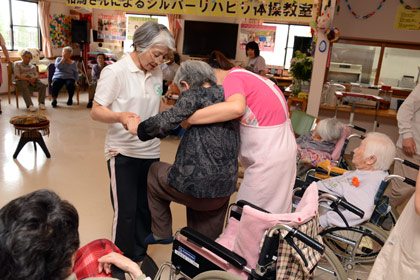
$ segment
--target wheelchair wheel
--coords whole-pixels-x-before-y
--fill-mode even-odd
[[[315,271],[314,270],[314,275],[313,279],[323,279],[327,280],[331,279],[343,280],[347,280],[347,275],[340,261],[331,249],[325,246],[325,253],[322,259],[319,261]]]
[[[373,224],[366,223],[359,226],[347,228],[338,227],[328,228],[321,233],[325,245],[332,249],[341,261],[342,265],[350,278],[354,279],[367,277],[369,273],[372,264],[376,258],[384,244],[388,236],[388,233]]]
[[[225,271],[217,270],[212,270],[204,272],[203,272],[194,277],[192,280],[238,280],[242,280],[244,279],[239,276]]]

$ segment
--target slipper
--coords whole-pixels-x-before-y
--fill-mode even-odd
[[[145,243],[150,245],[153,244],[171,244],[173,241],[173,237],[166,238],[162,239],[156,240],[153,234],[154,233],[150,233],[145,239]]]

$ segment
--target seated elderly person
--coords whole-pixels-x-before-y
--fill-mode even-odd
[[[100,74],[103,69],[103,68],[107,66],[106,62],[105,64],[106,57],[104,53],[98,53],[96,56],[96,62],[97,62],[92,68],[91,77],[92,75],[92,83],[90,84],[89,93],[89,101],[87,105],[87,108],[92,108],[94,97],[96,91],[97,83],[100,77]]]
[[[345,126],[340,122],[336,119],[332,118],[328,118],[320,121],[314,130],[303,135],[296,139],[298,147],[297,159],[297,163],[308,163],[313,165],[317,165],[318,163],[330,158],[332,153],[334,150],[336,143],[341,137]]]
[[[171,52],[168,57],[169,61],[160,65],[161,71],[162,69],[163,87],[163,94],[164,94],[168,91],[168,86],[172,84],[173,79],[179,67],[180,61],[180,57],[178,53]]]
[[[62,57],[57,57],[55,64],[55,71],[52,79],[53,83],[52,90],[52,98],[53,100],[51,104],[53,108],[57,106],[57,99],[60,89],[65,85],[69,95],[67,103],[69,106],[73,104],[73,97],[75,89],[75,85],[78,80],[78,72],[77,63],[71,59],[71,57],[73,50],[70,46],[63,48],[62,53]]]
[[[38,97],[39,107],[42,111],[46,109],[45,104],[46,89],[46,85],[40,81],[38,72],[35,66],[30,63],[32,58],[32,54],[29,50],[24,50],[22,54],[22,61],[19,61],[14,64],[14,73],[17,80],[16,82],[18,89],[22,94],[27,108],[32,112],[36,111],[36,109],[33,105],[31,97],[31,92],[34,91],[38,92]]]
[[[162,162],[156,162],[151,165],[148,175],[148,202],[152,219],[152,234],[145,239],[147,244],[172,242],[172,221],[169,202],[173,201],[185,205],[187,209],[187,225],[210,238],[216,239],[222,231],[230,196],[235,191],[238,169],[239,137],[239,124],[237,120],[233,120],[213,124],[193,126],[186,131],[179,145],[174,164],[172,165]],[[141,141],[146,141],[155,137],[161,138],[167,136],[173,129],[197,110],[225,100],[223,86],[217,86],[217,79],[215,73],[209,65],[201,61],[189,61],[182,63],[174,79],[182,93],[173,107],[140,123],[140,119],[132,118],[128,121],[129,132],[138,136]]]
[[[352,161],[356,168],[356,170],[345,172],[342,176],[333,177],[317,182],[318,190],[343,197],[350,203],[363,210],[365,214],[363,218],[361,218],[347,210],[343,210],[342,213],[350,226],[358,225],[370,219],[374,208],[374,198],[383,179],[388,175],[387,171],[393,162],[396,151],[395,145],[389,137],[382,133],[372,132],[362,141],[359,147],[355,149]],[[344,222],[335,211],[329,211],[320,217],[320,225],[324,228],[330,226],[345,226]]]
[[[72,204],[63,200],[54,192],[47,190],[39,190],[13,200],[0,209],[0,279],[5,280],[76,280],[76,275],[72,273],[74,258],[80,243],[78,229],[78,213]],[[98,273],[111,274],[111,263],[131,275],[133,280],[141,280],[146,278],[137,264],[120,254],[112,252],[98,259]],[[99,279],[91,277],[83,279]]]

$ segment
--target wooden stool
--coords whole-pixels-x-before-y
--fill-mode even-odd
[[[25,115],[12,118],[10,121],[14,126],[16,135],[20,135],[21,137],[15,152],[12,158],[16,159],[19,153],[26,143],[33,142],[35,151],[37,150],[36,143],[41,147],[45,154],[47,158],[50,158],[51,156],[44,141],[42,136],[49,135],[49,120],[44,116],[41,118],[39,118],[34,121],[34,117],[31,115]],[[28,122],[28,117],[30,119]]]

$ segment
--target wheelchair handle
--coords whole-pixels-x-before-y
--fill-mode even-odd
[[[415,187],[416,185],[416,181],[413,180],[408,178],[406,178],[405,177],[404,182],[410,185]]]
[[[242,208],[245,206],[250,206],[250,207],[262,212],[267,213],[271,213],[266,210],[255,205],[247,201],[244,200],[240,200],[236,202],[236,205]]]
[[[348,202],[343,198],[336,196],[332,194],[327,193],[323,193],[319,195],[319,200],[323,199],[327,199],[332,201],[338,205],[339,205],[353,213],[362,218],[364,217],[364,211],[359,208]]]
[[[284,224],[277,224],[277,225],[271,228],[268,234],[268,237],[272,237],[274,233],[278,230],[284,230],[288,231],[288,232],[291,237],[295,237],[297,238],[304,243],[309,246],[321,253],[321,254],[324,253],[325,247],[321,244],[315,240],[298,230],[288,225]]]
[[[349,125],[354,129],[360,131],[364,133],[366,133],[366,129],[363,128],[355,125]]]
[[[419,170],[420,166],[419,168],[419,165],[418,165],[407,160],[406,160],[399,158],[394,158],[394,161],[399,161],[403,164],[412,168]]]
[[[399,175],[393,174],[392,174],[385,177],[384,181],[387,182],[393,179],[397,179],[402,181],[410,185],[415,187],[416,185],[416,181],[413,180]]]
[[[361,218],[363,218],[364,214],[364,211],[359,208],[348,202],[342,198],[341,197],[337,203],[339,205],[340,205],[351,212],[355,214]]]
[[[362,139],[362,140],[365,139],[365,136],[357,134],[352,134],[348,136],[347,140],[351,140],[349,139],[356,137]]]

